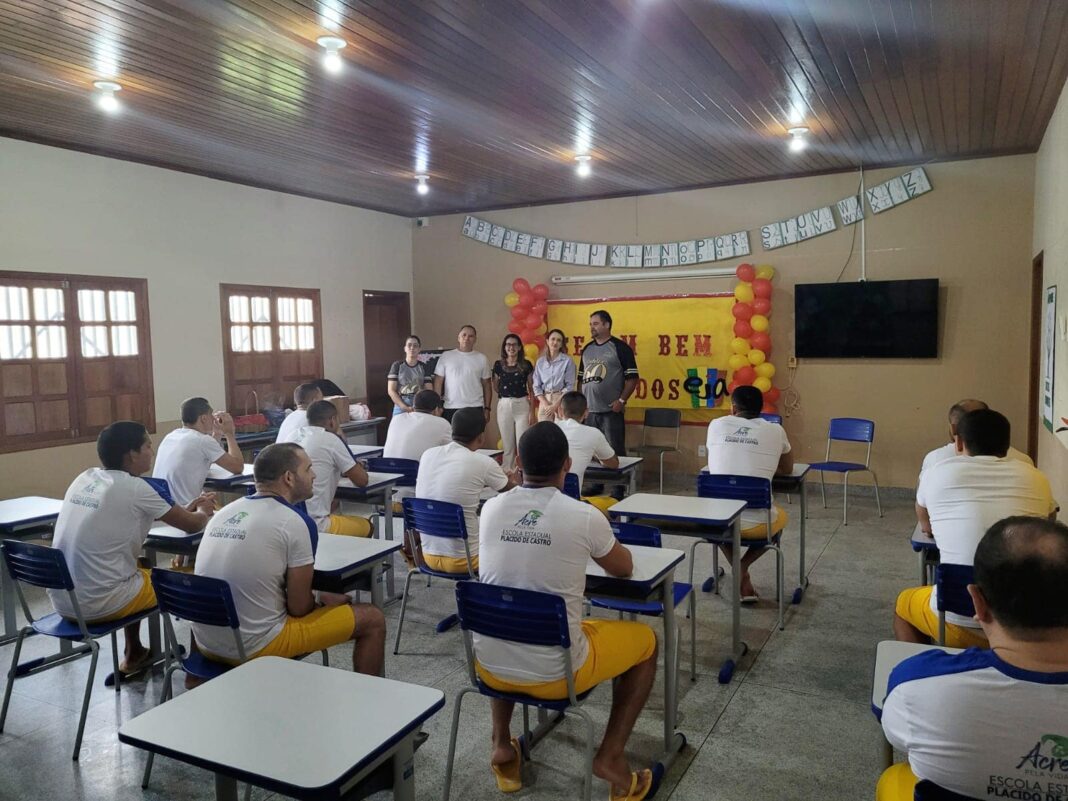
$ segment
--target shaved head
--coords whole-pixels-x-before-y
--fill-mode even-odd
[[[985,410],[989,408],[984,401],[976,399],[963,399],[951,406],[948,414],[948,418],[951,429],[955,434],[959,421],[966,413],[979,410]]]

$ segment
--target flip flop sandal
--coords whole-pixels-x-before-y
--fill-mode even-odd
[[[652,788],[653,780],[652,771],[648,769],[644,769],[641,771],[631,773],[631,779],[630,788],[627,794],[623,795],[617,795],[613,794],[610,787],[609,801],[642,801],[648,794]],[[639,793],[639,787],[643,788]]]
[[[522,789],[521,771],[522,759],[522,754],[518,739],[512,737],[511,744],[516,754],[516,758],[506,763],[498,764],[491,763],[491,767],[495,776],[498,788],[502,793],[512,793]]]
[[[752,595],[744,596],[743,595],[740,601],[742,605],[751,605],[756,604],[759,600],[759,596],[755,594]]]
[[[145,672],[152,667],[156,658],[151,653],[147,653],[142,659],[132,665],[120,664],[119,670],[124,680],[138,675]]]

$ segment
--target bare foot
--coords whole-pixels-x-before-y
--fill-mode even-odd
[[[614,758],[595,757],[593,764],[593,774],[610,783],[612,796],[621,796],[626,797],[630,789],[631,779],[631,770],[625,757],[621,754]],[[642,784],[639,780],[639,790]]]
[[[125,657],[119,665],[119,671],[124,675],[131,675],[141,671],[151,659],[151,654],[148,649],[142,648],[135,650],[126,653]]]
[[[516,751],[510,743],[508,745],[493,748],[491,756],[491,764],[497,765],[501,765],[509,763],[515,760],[517,755]]]
[[[757,593],[748,573],[745,573],[742,577],[740,584],[740,591],[741,597],[757,596]]]
[[[191,690],[203,684],[206,680],[200,678],[186,673],[184,685],[186,690]]]

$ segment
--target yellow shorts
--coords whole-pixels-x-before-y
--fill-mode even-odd
[[[430,554],[424,552],[423,557],[428,567],[439,572],[452,573],[468,574],[468,563],[466,557],[452,557]],[[471,564],[476,573],[478,569],[478,554],[472,557]]]
[[[917,779],[912,772],[907,761],[893,765],[882,773],[878,781],[876,791],[876,801],[913,801]]]
[[[153,587],[150,580],[150,569],[144,568],[137,568],[142,581],[142,585],[137,595],[121,609],[114,614],[86,622],[95,623],[102,623],[117,620],[155,607],[157,603]]]
[[[938,614],[931,608],[930,603],[933,586],[922,586],[904,589],[897,598],[895,609],[896,614],[920,631],[937,641],[939,624]],[[981,629],[973,629],[946,622],[946,646],[960,648],[978,647],[989,648],[989,644]]]
[[[760,539],[762,540],[767,538],[765,523],[761,523],[742,528],[741,535],[742,539]],[[779,534],[785,527],[788,521],[788,517],[785,511],[775,503],[774,508],[775,513],[772,523],[772,528],[773,534]]]
[[[329,520],[328,533],[347,536],[368,537],[373,533],[373,526],[370,520],[359,516],[331,514]]]
[[[586,619],[580,624],[589,644],[587,659],[574,675],[575,693],[579,694],[591,689],[599,683],[617,677],[636,665],[653,657],[656,647],[656,637],[651,627],[643,623],[595,619]],[[515,682],[498,678],[476,663],[476,670],[480,678],[490,687],[502,692],[521,693],[545,700],[554,700],[567,698],[567,684],[564,678],[548,682],[536,683]]]
[[[607,510],[619,502],[618,500],[610,496],[585,496],[580,499],[594,506],[607,515]]]
[[[348,604],[335,606],[319,607],[303,617],[288,617],[282,630],[267,646],[251,656],[279,656],[289,658],[322,650],[350,639],[355,628],[355,615],[353,607]]]

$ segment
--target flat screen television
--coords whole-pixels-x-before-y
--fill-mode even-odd
[[[937,279],[908,280],[815,284],[803,284],[795,286],[795,351],[798,358],[933,358],[938,356],[938,296],[939,284]]]

